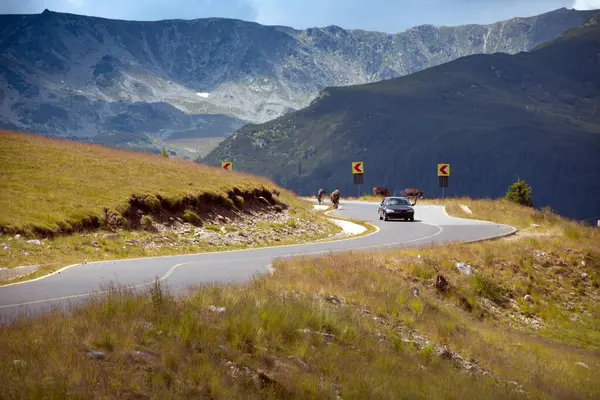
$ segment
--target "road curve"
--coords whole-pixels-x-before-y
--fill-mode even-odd
[[[23,314],[35,314],[84,300],[91,294],[100,292],[108,284],[144,287],[152,284],[158,276],[172,293],[181,293],[191,285],[207,283],[240,283],[248,281],[256,274],[268,273],[270,265],[274,259],[302,255],[313,255],[346,250],[365,250],[392,247],[411,247],[460,241],[467,242],[489,239],[510,234],[516,230],[511,227],[489,222],[449,217],[442,206],[415,205],[415,222],[393,221],[379,221],[377,211],[378,203],[353,201],[340,202],[340,208],[329,214],[365,221],[380,228],[377,232],[369,235],[335,241],[295,245],[209,253],[96,262],[74,266],[36,280],[0,287],[0,322],[7,322]]]

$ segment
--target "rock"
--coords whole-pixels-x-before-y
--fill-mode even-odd
[[[582,362],[575,362],[575,365],[582,367],[586,369],[590,369],[590,367],[584,363]]]
[[[297,364],[298,366],[308,371],[312,368],[307,364],[294,355],[292,355],[287,358]]]
[[[531,304],[533,303],[533,301],[530,295],[525,295],[523,299],[525,299],[523,300]]]
[[[258,197],[258,201],[269,207],[271,206],[271,204],[266,198],[261,196],[262,197]]]
[[[413,286],[414,287],[411,287],[412,292],[415,297],[419,297],[419,289],[417,287]]]
[[[456,266],[457,268],[462,274],[467,275],[471,275],[472,273],[472,268],[470,265],[463,263],[456,263]]]
[[[208,307],[209,310],[218,313],[222,313],[226,311],[226,308],[224,307],[217,307],[212,305]]]
[[[334,304],[339,305],[344,303],[340,300],[340,299],[335,296],[331,295],[326,300],[331,303]]]
[[[154,325],[151,322],[141,321],[137,323],[137,325],[143,327],[145,329],[150,330],[154,329]]]
[[[13,366],[20,367],[26,367],[27,365],[27,363],[25,361],[21,360],[13,360],[12,362]]]
[[[218,346],[220,350],[227,352],[228,351],[227,347],[223,345],[220,345]]]
[[[114,240],[119,238],[119,235],[117,234],[111,233],[103,235],[103,238],[111,240]]]
[[[25,256],[29,256],[31,254],[29,252],[25,251],[23,251],[23,253]]]
[[[133,354],[134,356],[141,357],[151,360],[155,360],[156,358],[151,354],[146,352],[140,351],[134,351]]]
[[[100,244],[96,241],[92,241],[91,244],[93,247],[96,247]]]
[[[21,236],[20,234],[16,234],[14,237],[14,239],[18,240],[22,237]]]
[[[436,282],[435,286],[438,291],[444,293],[448,291],[449,285],[448,281],[442,275],[438,275],[436,279]]]
[[[583,281],[587,281],[589,278],[588,274],[583,272],[581,274],[580,272],[580,277]]]
[[[32,239],[34,240],[27,240],[27,242],[25,243],[37,245],[42,245],[42,242],[41,241],[37,239]]]
[[[104,359],[105,357],[105,353],[97,351],[92,350],[88,352],[87,351],[87,356],[91,358],[98,359]]]
[[[272,377],[268,375],[265,371],[260,370],[254,375],[253,380],[257,388],[262,389],[267,386],[271,385],[276,382],[275,381]]]

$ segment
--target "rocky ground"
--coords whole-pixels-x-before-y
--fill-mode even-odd
[[[70,243],[68,247],[84,252],[79,262],[97,259],[113,259],[117,255],[146,256],[219,250],[256,247],[338,239],[343,237],[362,233],[366,228],[346,221],[335,221],[340,223],[332,224],[323,219],[293,216],[288,209],[279,212],[267,211],[248,211],[231,214],[227,216],[216,214],[204,218],[201,226],[196,226],[177,217],[172,217],[166,222],[154,222],[143,231],[133,231],[121,230],[114,232],[97,232],[78,235],[76,244]],[[61,244],[59,240],[43,239],[26,240],[20,235],[0,239],[0,260],[4,266],[18,261],[18,267],[8,268],[0,268],[0,281],[7,281],[29,275],[48,264],[44,262],[44,254],[59,250],[66,245]],[[66,265],[67,261],[61,261]]]

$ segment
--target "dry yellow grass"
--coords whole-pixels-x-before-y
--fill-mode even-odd
[[[347,253],[274,262],[275,274],[239,287],[200,288],[189,298],[177,302],[158,288],[141,297],[117,291],[68,316],[55,314],[1,328],[0,345],[5,366],[0,370],[0,384],[6,397],[106,397],[167,398],[171,397],[244,398],[335,398],[337,392],[343,398],[539,398],[570,399],[599,398],[600,390],[596,377],[600,362],[600,254],[597,231],[548,214],[507,204],[506,212],[536,222],[547,236],[505,239],[493,242],[404,250]],[[484,218],[493,204],[470,202],[475,217]],[[444,276],[452,289],[444,293],[434,288],[438,274]],[[474,274],[466,277],[457,270],[455,261],[471,264]],[[475,359],[472,375],[457,363],[457,353],[464,361]],[[232,362],[249,367],[250,376],[234,375]],[[103,361],[87,357],[89,349],[105,352]],[[436,352],[445,345],[450,351],[450,361]],[[226,307],[223,313],[211,311],[209,306]],[[509,216],[497,222],[507,223]]]
[[[268,180],[238,172],[233,172],[185,161],[169,159],[154,155],[116,150],[100,146],[47,138],[35,135],[0,132],[0,171],[3,187],[0,193],[0,227],[9,232],[23,229],[49,231],[63,231],[66,224],[78,226],[94,217],[102,218],[104,208],[121,211],[127,208],[129,199],[134,195],[159,195],[170,200],[180,200],[188,196],[197,196],[204,193],[225,194],[235,187],[244,192],[264,188],[281,190],[281,199],[299,207],[301,203],[290,193],[280,189]]]
[[[173,216],[173,208],[190,199],[195,200],[200,208],[227,212],[234,204],[231,194],[236,188],[242,196],[248,194],[252,199],[278,192],[272,201],[289,205],[288,213],[291,218],[299,218],[321,228],[318,233],[307,233],[301,236],[278,237],[270,241],[266,239],[255,246],[290,244],[324,238],[341,229],[314,212],[309,204],[300,200],[292,193],[278,187],[267,179],[184,161],[165,158],[155,155],[117,150],[100,146],[47,138],[41,136],[0,131],[0,177],[3,186],[0,195],[0,266],[9,268],[25,265],[41,265],[40,270],[26,279],[42,275],[69,264],[110,259],[179,254],[242,248],[242,245],[218,246],[205,243],[195,244],[185,241],[180,243],[177,236],[168,234],[166,240],[173,246],[147,247],[130,244],[150,242],[155,234],[142,231],[140,227],[122,226],[124,230],[103,224],[106,208],[126,222],[132,197],[145,198],[146,203],[156,206],[145,214],[164,218],[183,215],[183,209]],[[50,237],[42,246],[11,238],[17,232],[29,236]],[[115,238],[105,239],[103,234],[115,230],[119,231]],[[265,225],[265,229],[272,229],[271,225]],[[204,205],[203,200],[213,202]]]

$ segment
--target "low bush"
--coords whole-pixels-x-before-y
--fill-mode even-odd
[[[193,225],[198,226],[202,226],[203,222],[200,216],[199,216],[194,212],[190,210],[186,210],[184,213],[183,218],[184,221]]]

